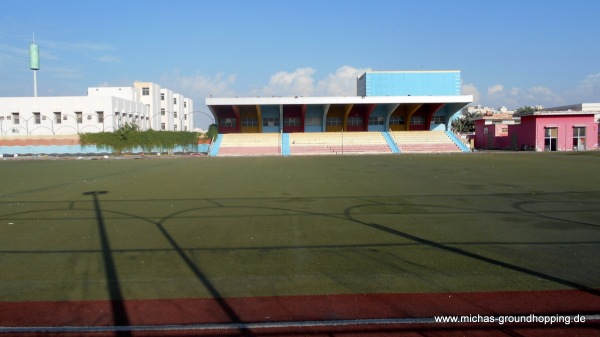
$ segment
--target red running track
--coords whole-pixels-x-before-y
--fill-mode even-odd
[[[509,315],[600,315],[600,297],[598,291],[559,290],[551,291],[453,293],[404,294],[359,294],[239,298],[215,299],[180,299],[126,300],[119,303],[123,308],[130,326],[143,328],[123,331],[94,331],[85,329],[73,332],[32,330],[18,333],[7,327],[109,327],[114,325],[112,310],[114,302],[105,301],[23,302],[0,302],[0,337],[16,335],[21,336],[55,335],[100,336],[159,336],[202,335],[233,336],[237,335],[258,336],[297,336],[301,335],[324,336],[460,336],[468,335],[491,336],[600,336],[600,319],[590,320],[583,324],[579,323],[549,325],[529,323],[500,325],[496,323],[424,323],[413,319],[431,318],[441,315],[465,316],[470,315],[492,316]],[[256,324],[266,322],[319,322],[305,326],[286,324],[271,326]],[[177,325],[162,331],[150,331],[144,326],[154,326]],[[362,323],[351,320],[400,319],[399,321]],[[223,324],[220,326],[202,326],[207,324]],[[229,323],[251,323],[234,325]]]

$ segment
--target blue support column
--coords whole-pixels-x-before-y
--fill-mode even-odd
[[[214,142],[213,143],[210,150],[209,156],[217,156],[219,151],[219,149],[222,139],[223,135],[222,134],[218,134],[216,141]]]
[[[291,153],[289,139],[289,133],[282,133],[282,139],[281,137],[282,145],[281,143],[282,155],[285,157],[290,156]]]

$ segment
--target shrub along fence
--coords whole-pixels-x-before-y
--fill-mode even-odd
[[[184,151],[182,152],[198,152],[198,146],[199,134],[195,132],[177,131],[179,132],[165,131],[153,131],[155,130],[140,131],[133,127],[124,126],[114,132],[108,132],[80,134],[80,143],[82,147],[90,146],[94,146],[99,149],[103,149],[114,153],[118,155],[124,152],[139,152],[139,150],[144,152],[173,153],[176,148]]]

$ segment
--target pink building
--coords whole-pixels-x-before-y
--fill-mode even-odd
[[[569,110],[563,111],[548,109],[515,115],[512,119],[507,119],[503,116],[485,116],[475,121],[476,132],[475,149],[508,149],[512,150],[523,149],[531,149],[537,151],[577,151],[598,149],[599,136],[598,131],[598,124],[596,115],[600,115],[599,111],[573,111]]]
[[[487,114],[480,117],[474,121],[475,125],[475,141],[474,145],[476,149],[510,149],[511,145],[509,141],[508,132],[508,126],[519,122],[519,118],[510,114]]]

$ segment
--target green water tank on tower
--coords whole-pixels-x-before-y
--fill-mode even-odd
[[[40,69],[39,64],[39,50],[38,45],[34,44],[33,42],[30,46],[30,69],[33,70],[38,70]]]

